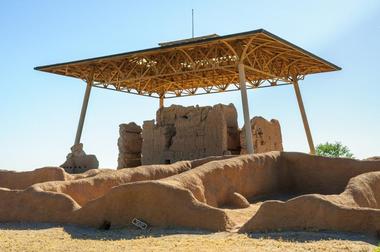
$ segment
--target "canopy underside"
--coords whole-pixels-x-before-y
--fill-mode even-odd
[[[274,35],[262,29],[249,32],[236,34],[165,46],[144,50],[84,60],[39,67],[34,69],[91,81],[93,86],[147,96],[168,98],[182,96],[235,90],[240,88],[239,82],[238,65],[241,61],[244,65],[248,88],[256,88],[291,83],[294,78],[300,79],[309,74],[340,70],[340,68]]]

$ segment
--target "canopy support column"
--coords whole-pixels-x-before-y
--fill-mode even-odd
[[[82,106],[80,117],[77,130],[74,146],[79,144],[81,139],[82,132],[85,118],[88,104],[91,90],[93,81],[92,82],[92,77],[88,79],[87,78],[86,83],[87,83],[83,101]]]
[[[65,170],[66,172],[73,173],[81,173],[86,171],[90,169],[96,169],[99,167],[99,163],[95,155],[87,155],[83,150],[83,144],[80,143],[84,122],[88,104],[91,90],[93,82],[93,72],[90,77],[86,81],[86,88],[83,101],[80,117],[77,130],[74,146],[71,147],[71,152],[66,157],[66,161],[61,165]]]
[[[245,68],[243,63],[239,63],[238,68],[239,74],[239,78],[241,95],[243,112],[244,118],[245,138],[246,146],[248,155],[249,154],[253,154],[253,147],[252,134],[250,121],[250,117],[248,104],[248,100],[246,86]]]
[[[160,96],[159,99],[159,107],[160,109],[164,107],[164,96]]]
[[[293,84],[297,100],[303,123],[307,138],[310,151],[310,154],[315,154],[315,149],[311,133],[308,121],[305,110],[301,94],[297,78],[293,78]]]

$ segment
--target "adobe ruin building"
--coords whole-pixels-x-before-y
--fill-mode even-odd
[[[143,135],[142,164],[167,163],[172,163],[181,160],[191,160],[209,156],[220,156],[233,153],[238,154],[241,148],[233,141],[228,141],[239,135],[236,109],[232,104],[226,105],[219,104],[212,107],[210,106],[203,107],[195,106],[185,107],[176,105],[166,108],[162,108],[157,111],[156,125],[153,120],[144,122],[143,129]]]
[[[177,105],[159,109],[156,114],[156,120],[144,121],[142,129],[134,123],[124,124],[120,124],[120,137],[118,142],[119,150],[118,168],[133,167],[140,165],[155,164],[168,164],[183,160],[192,160],[212,156],[235,155],[246,153],[245,146],[245,140],[242,133],[238,126],[237,116],[237,112],[233,104],[226,105],[220,104],[212,106],[193,106],[185,107]],[[283,151],[280,125],[278,121],[273,119],[269,122],[261,117],[254,117],[251,121],[251,128],[253,139],[255,153],[259,153],[271,151]]]

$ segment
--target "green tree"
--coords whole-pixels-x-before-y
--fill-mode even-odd
[[[332,143],[326,142],[327,143],[317,145],[316,150],[316,154],[321,156],[330,157],[337,157],[354,158],[353,154],[350,151],[348,147],[343,145],[339,142]]]

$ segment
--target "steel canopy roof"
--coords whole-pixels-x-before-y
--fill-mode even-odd
[[[236,90],[240,88],[238,72],[238,63],[244,63],[248,88],[256,88],[281,85],[291,83],[293,79],[303,79],[305,75],[340,70],[341,68],[285,40],[263,29],[252,31],[222,36],[211,36],[180,41],[176,43],[162,43],[163,46],[142,50],[50,65],[35,67],[36,70],[92,81],[92,86],[141,95],[166,98]]]

